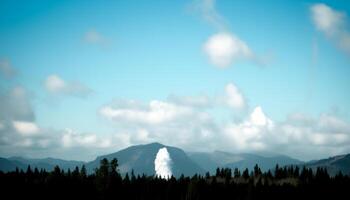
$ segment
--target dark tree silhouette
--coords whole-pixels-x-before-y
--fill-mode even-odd
[[[289,166],[281,167],[277,165],[274,169],[266,172],[262,172],[258,165],[254,165],[253,172],[246,169],[241,173],[239,169],[235,168],[232,175],[232,170],[228,168],[217,168],[215,176],[211,176],[209,172],[204,175],[200,174],[196,174],[191,177],[187,177],[183,175],[177,178],[173,177],[167,180],[152,175],[138,174],[136,176],[132,169],[130,177],[127,172],[123,177],[119,172],[117,159],[108,160],[104,158],[100,162],[100,166],[91,174],[87,174],[85,166],[74,168],[72,172],[70,168],[65,173],[59,166],[55,166],[51,172],[36,168],[32,170],[31,166],[28,166],[26,172],[17,168],[15,171],[6,173],[0,172],[0,188],[4,197],[18,198],[53,199],[64,199],[68,197],[76,199],[148,199],[170,200],[213,199],[332,199],[340,199],[347,196],[350,183],[350,177],[340,172],[333,177],[329,175],[327,169],[323,168],[317,168],[313,173],[312,169],[304,167],[300,170],[299,166]]]

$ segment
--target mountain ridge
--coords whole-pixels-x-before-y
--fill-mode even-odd
[[[33,168],[45,169],[50,172],[58,164],[63,170],[73,169],[77,166],[85,165],[89,173],[94,172],[94,169],[98,167],[101,159],[104,158],[110,159],[117,158],[119,163],[119,169],[122,174],[131,173],[132,169],[135,174],[155,175],[154,164],[154,160],[159,149],[165,147],[168,151],[172,160],[172,171],[174,175],[178,177],[182,174],[190,176],[196,173],[203,174],[208,171],[214,174],[217,167],[230,168],[237,168],[241,170],[247,168],[251,171],[255,164],[258,164],[263,171],[275,168],[276,163],[280,166],[292,165],[305,166],[314,170],[318,167],[326,167],[330,174],[335,175],[339,170],[346,174],[350,174],[350,154],[338,155],[323,159],[304,162],[285,155],[262,156],[257,154],[247,153],[232,153],[223,151],[203,152],[187,152],[179,148],[165,145],[157,142],[153,143],[134,145],[118,151],[109,154],[98,156],[94,160],[86,162],[82,161],[58,159],[52,157],[40,158],[28,158],[18,157],[0,158],[0,170],[5,172],[9,171],[13,171],[17,168],[24,170],[30,165]]]

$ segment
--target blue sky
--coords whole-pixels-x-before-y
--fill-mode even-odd
[[[9,78],[4,76],[0,80],[0,87],[4,96],[16,87],[20,87],[26,91],[26,97],[36,118],[30,120],[43,132],[54,132],[58,134],[63,130],[72,129],[79,135],[93,135],[97,137],[113,137],[128,132],[124,143],[112,144],[102,151],[116,150],[131,144],[157,140],[169,142],[158,134],[168,134],[144,124],[138,124],[132,117],[123,124],[114,116],[103,116],[100,110],[109,105],[115,110],[127,107],[134,112],[136,108],[114,102],[134,100],[147,107],[151,101],[155,100],[171,104],[169,96],[188,97],[209,97],[211,104],[208,108],[195,109],[210,115],[219,131],[233,121],[237,127],[251,116],[258,107],[262,108],[264,116],[274,121],[278,127],[288,123],[289,116],[297,113],[317,121],[326,115],[334,117],[345,126],[344,130],[334,132],[349,135],[348,123],[350,118],[349,89],[350,81],[349,77],[350,45],[339,45],[350,31],[349,22],[350,4],[346,1],[227,1],[223,0],[211,1],[72,1],[10,1],[2,0],[0,4],[0,58],[17,73]],[[251,53],[235,56],[224,66],[219,66],[210,60],[210,52],[205,47],[211,37],[224,32],[229,39],[235,38],[246,45]],[[330,9],[331,16],[339,16],[342,26],[330,26],[339,29],[336,33],[318,27],[311,8],[316,5],[322,5]],[[224,105],[225,87],[232,83],[243,99],[244,104],[232,109]],[[214,136],[215,143],[212,148],[233,151],[277,150],[245,146],[237,149],[230,149],[230,144],[220,144],[224,137]],[[203,139],[203,144],[192,144],[195,142],[169,143],[191,150],[201,150],[200,146],[209,142]],[[14,151],[15,144],[8,144],[3,150],[3,156],[22,154],[26,149]],[[134,141],[132,133],[140,129],[147,130],[147,139]],[[64,82],[65,86],[48,89],[49,76]],[[305,159],[327,155],[326,153],[314,154],[314,148]],[[333,153],[343,153],[349,144],[345,143],[343,149],[333,149]],[[46,155],[37,150],[26,156],[41,156]],[[58,153],[54,150],[52,154],[66,158],[69,152]],[[321,152],[329,152],[328,145],[316,143],[314,145],[328,146]],[[87,159],[94,156],[92,152],[83,158]],[[156,125],[168,128],[169,124]],[[314,132],[320,132],[320,127],[316,127]],[[202,125],[197,123],[196,128],[201,129]],[[4,115],[12,110],[3,110]],[[199,133],[193,131],[194,138]],[[286,155],[293,150],[285,150]],[[296,157],[305,158],[296,153]]]

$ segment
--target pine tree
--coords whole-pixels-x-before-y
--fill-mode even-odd
[[[111,171],[113,174],[117,173],[118,162],[119,161],[115,158],[111,160],[113,161],[110,162]]]
[[[221,177],[221,173],[220,168],[217,168],[216,171],[216,177]]]
[[[77,166],[76,166],[72,173],[73,178],[74,177],[78,177],[80,173],[79,171],[79,167]]]
[[[242,176],[244,177],[242,178],[248,179],[249,177],[249,171],[247,167],[243,172]]]
[[[257,164],[254,166],[254,176],[256,177],[262,174],[261,170]]]
[[[207,179],[211,178],[210,177],[210,173],[208,172],[206,172],[205,177]]]
[[[87,174],[86,168],[85,165],[82,165],[81,169],[80,174],[81,177],[86,178]]]
[[[238,168],[235,168],[234,171],[234,177],[237,178],[241,176],[240,172]]]

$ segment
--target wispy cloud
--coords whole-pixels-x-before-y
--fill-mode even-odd
[[[35,116],[33,108],[31,102],[29,92],[24,88],[20,86],[16,86],[8,90],[0,90],[0,103],[1,101],[0,108],[1,112],[0,113],[0,119],[9,120],[29,121],[33,121],[35,120]]]
[[[59,76],[54,74],[47,77],[45,81],[44,85],[46,89],[50,94],[57,95],[64,95],[77,97],[84,98],[92,94],[92,89],[89,88],[83,84],[77,81],[68,81],[64,80],[60,77]]]
[[[192,10],[197,13],[201,16],[203,20],[211,25],[215,28],[223,31],[227,29],[227,23],[224,18],[224,17],[220,15],[215,6],[216,0],[195,0],[191,5],[191,10]]]
[[[110,40],[106,38],[103,34],[99,32],[94,29],[91,29],[85,33],[83,37],[83,41],[87,44],[98,45],[105,47],[109,45],[110,44]]]
[[[325,36],[332,40],[336,45],[339,48],[343,50],[350,55],[350,37],[349,22],[346,13],[336,10],[325,4],[319,3],[320,4],[315,4],[310,7],[311,14],[312,20],[317,30],[318,30],[325,34]]]

